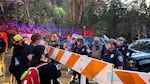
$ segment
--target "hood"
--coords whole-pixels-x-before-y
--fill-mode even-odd
[[[13,50],[13,54],[16,56],[17,55],[18,57],[18,55],[22,54],[24,47],[25,46],[15,45]]]

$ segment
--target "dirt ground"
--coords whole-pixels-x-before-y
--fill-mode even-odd
[[[10,74],[8,70],[10,62],[11,56],[11,54],[7,53],[5,59],[5,65],[6,71],[5,76],[0,77],[0,84],[11,84],[9,83],[10,79]],[[61,65],[61,70],[62,76],[58,79],[60,80],[62,84],[69,84],[70,78],[71,80],[71,73],[70,75],[67,71],[67,67],[66,67],[63,65]],[[75,83],[71,83],[74,84],[79,84],[77,79]],[[94,82],[92,81],[90,81],[90,84],[94,84]]]

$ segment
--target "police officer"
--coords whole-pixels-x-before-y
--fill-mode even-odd
[[[119,69],[123,69],[123,56],[120,51],[116,48],[117,44],[116,40],[114,39],[110,39],[107,41],[106,48],[106,49],[102,55],[102,57],[103,61],[110,62],[108,63],[113,63],[115,68]]]
[[[77,53],[81,55],[85,55],[89,56],[88,48],[84,43],[84,38],[82,37],[78,37],[77,40],[77,46],[75,47],[73,52]],[[71,84],[75,82],[76,78],[77,74],[78,76],[79,82],[80,84],[80,80],[81,74],[77,73],[79,72],[73,71],[73,77],[70,81],[69,84]],[[86,79],[86,84],[89,84],[87,77]]]
[[[132,52],[132,51],[128,49],[128,47],[125,43],[125,38],[121,37],[120,37],[118,38],[117,39],[117,46],[118,50],[122,53],[124,61],[124,69],[128,69],[129,65],[128,67],[128,57],[131,56]]]

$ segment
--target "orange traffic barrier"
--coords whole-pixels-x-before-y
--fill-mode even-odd
[[[85,55],[81,55],[71,52],[59,49],[52,47],[50,47],[48,54],[49,57],[61,63],[70,68],[75,70],[76,71],[89,78],[99,82],[101,81],[105,81],[104,80],[108,82],[104,82],[108,84],[111,82],[111,81],[107,79],[107,75],[108,73],[112,73],[113,68],[113,64],[108,63],[98,60],[91,58]],[[102,79],[100,75],[103,74],[104,77]]]
[[[114,70],[113,64],[109,63],[99,60],[92,58],[89,57],[85,55],[81,55],[71,52],[63,50],[49,46],[48,56],[53,59],[61,63],[70,68],[91,79],[101,84],[150,84],[150,74],[146,73],[130,71],[120,70]]]
[[[115,75],[117,75],[120,80],[121,80],[123,84],[150,84],[150,74],[146,73],[132,71],[120,70],[114,70]]]

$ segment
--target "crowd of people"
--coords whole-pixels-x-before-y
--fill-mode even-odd
[[[13,37],[14,41],[13,50],[13,55],[11,61],[11,63],[9,69],[10,73],[12,73],[15,77],[17,81],[18,84],[33,84],[29,82],[30,83],[24,83],[28,81],[22,81],[21,78],[22,74],[31,67],[35,67],[39,65],[39,64],[46,63],[48,63],[44,65],[37,68],[39,73],[40,81],[39,79],[40,83],[41,84],[51,84],[51,80],[53,80],[53,84],[58,84],[57,82],[57,78],[61,76],[60,70],[57,69],[55,64],[52,63],[47,61],[48,57],[47,59],[45,51],[45,46],[43,45],[41,45],[43,40],[41,35],[37,33],[31,36],[31,44],[29,45],[25,44],[22,36],[18,34]]]
[[[128,57],[131,56],[132,51],[128,49],[128,46],[127,46],[125,38],[121,37],[119,37],[115,40],[116,39],[106,39],[105,42],[106,40],[106,45],[105,45],[99,41],[100,37],[94,37],[94,43],[93,41],[92,46],[88,46],[86,42],[85,41],[84,37],[80,36],[76,37],[72,36],[73,37],[67,37],[67,41],[65,41],[64,45],[64,49],[69,51],[77,53],[83,55],[87,55],[89,57],[96,58],[94,59],[102,60],[107,62],[112,63],[114,64],[114,68],[121,69],[128,69],[129,65],[128,64]],[[76,78],[77,74],[78,75],[79,83],[80,81],[80,74],[75,71],[73,71],[72,75],[73,75],[70,81],[70,83],[75,82]],[[86,83],[88,84],[88,79]]]
[[[51,39],[50,37],[51,41],[49,43],[44,40],[44,37],[41,35],[37,33],[31,36],[31,41],[30,45],[26,44],[23,37],[21,35],[17,34],[13,37],[14,42],[13,47],[13,52],[11,60],[11,63],[9,67],[9,72],[14,75],[16,79],[18,84],[26,84],[23,82],[28,82],[23,80],[26,77],[22,77],[25,73],[28,70],[32,67],[37,67],[37,69],[39,73],[39,78],[40,84],[59,84],[59,81],[56,79],[61,76],[61,72],[59,67],[60,63],[56,61],[49,58],[48,59],[47,53],[48,55],[48,45],[51,46],[58,48],[62,48],[60,46],[60,42],[59,38],[57,34],[52,34]],[[131,51],[129,50],[127,45],[125,43],[125,38],[121,37],[117,38],[116,40],[114,39],[107,39],[105,45],[100,42],[99,37],[94,37],[94,42],[93,40],[92,46],[88,46],[83,36],[77,35],[73,35],[71,36],[67,36],[67,38],[68,39],[64,40],[63,48],[64,50],[76,53],[83,55],[85,55],[92,58],[105,61],[114,64],[114,68],[121,69],[127,69],[128,67],[128,62],[127,64],[128,59],[128,55],[129,57],[131,55]],[[79,79],[79,83],[81,74],[73,70],[69,69],[68,68],[68,72],[72,72],[72,77],[69,83],[72,83]],[[0,54],[0,61],[4,59],[4,56],[2,56],[5,51],[4,49]],[[3,46],[1,46],[5,48],[6,46],[5,42],[4,42]],[[87,77],[86,79],[86,83],[89,84],[88,79]],[[28,84],[32,84],[30,83],[25,83]],[[0,49],[1,51],[1,47],[0,45]],[[4,63],[3,60],[2,63]],[[1,68],[4,69],[4,67]],[[0,40],[1,42],[1,37]]]

